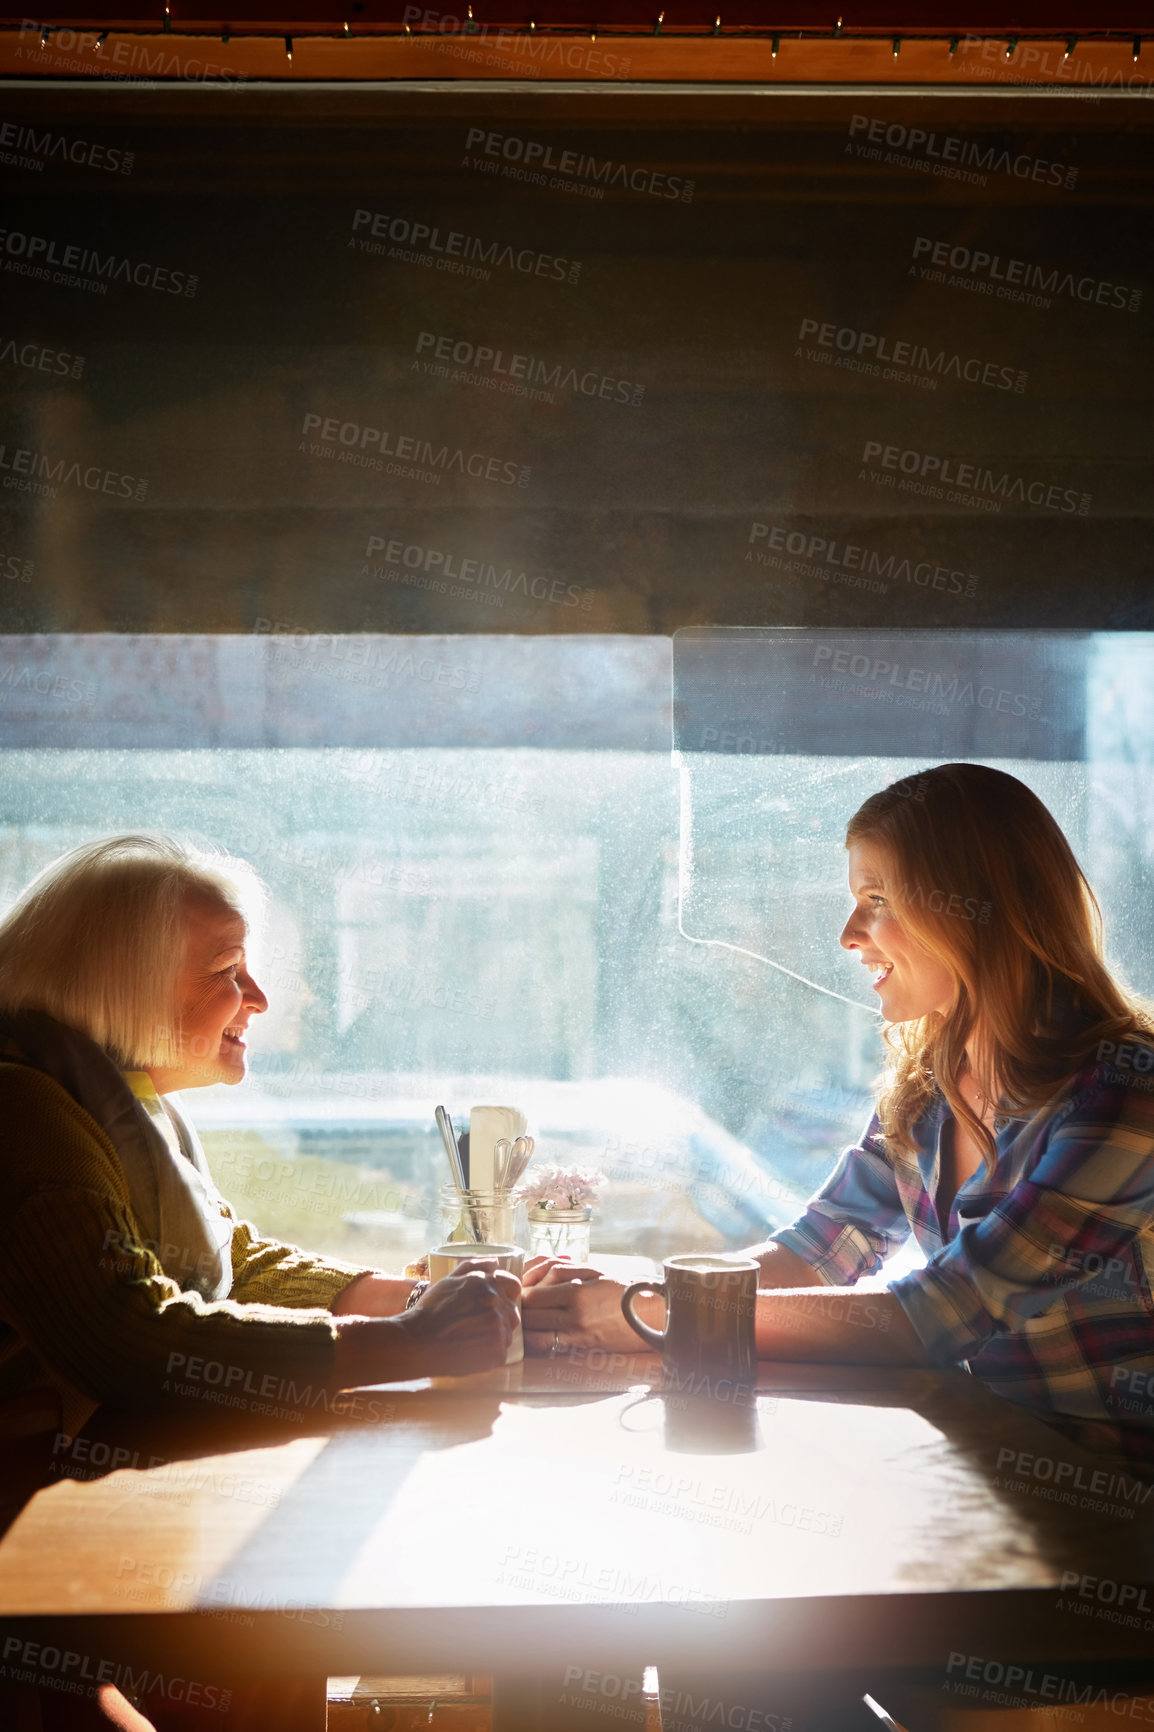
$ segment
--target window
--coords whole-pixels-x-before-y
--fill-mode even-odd
[[[196,1091],[187,1101],[225,1194],[264,1231],[395,1268],[433,1242],[436,1191],[448,1174],[431,1113],[442,1100],[460,1124],[474,1102],[501,1100],[525,1107],[543,1159],[581,1160],[608,1173],[593,1246],[660,1256],[688,1247],[739,1246],[789,1219],[865,1121],[882,1052],[875,1010],[836,941],[846,911],[843,824],[865,794],[925,762],[970,755],[1001,764],[1037,788],[1064,826],[1103,902],[1114,960],[1137,988],[1154,975],[1148,935],[1154,819],[1147,790],[1154,720],[1145,638],[1057,634],[1043,656],[1035,633],[1004,646],[902,640],[900,651],[833,634],[795,632],[669,639],[7,638],[0,647],[0,718],[8,744],[0,842],[0,892],[6,900],[62,850],[93,835],[150,828],[216,843],[252,862],[270,887],[269,921],[254,960],[272,1008],[254,1027],[250,1077],[240,1088]],[[871,659],[847,684],[899,690],[875,663],[921,670],[966,654],[996,695],[981,715],[1021,723],[1012,755],[992,756],[989,736],[916,738],[922,710],[880,724],[881,700],[808,683],[817,644]],[[1040,694],[1045,713],[1021,719],[1001,692]],[[670,690],[674,690],[678,753],[670,760]],[[945,720],[973,719],[954,693]]]

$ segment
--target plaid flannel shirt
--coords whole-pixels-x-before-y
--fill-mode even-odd
[[[943,1126],[953,1114],[938,1094],[916,1124],[917,1156],[888,1152],[875,1113],[858,1144],[844,1151],[832,1176],[792,1224],[771,1236],[807,1261],[827,1284],[846,1285],[877,1271],[912,1232],[927,1264],[890,1285],[935,1365],[965,1364],[992,1389],[1086,1439],[1112,1444],[1149,1462],[1154,1454],[1154,1040],[1137,1034],[1106,1061],[1088,1065],[1033,1117],[996,1120],[997,1161],[989,1173],[983,1166],[959,1188],[944,1228],[935,1206]]]

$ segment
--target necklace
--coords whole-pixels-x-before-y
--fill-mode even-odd
[[[999,1120],[997,1103],[990,1102],[971,1070],[967,1068],[958,1079],[959,1090],[983,1124],[997,1128]]]

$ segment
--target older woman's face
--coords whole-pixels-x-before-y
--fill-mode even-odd
[[[181,1063],[163,1073],[163,1082],[153,1075],[158,1090],[238,1082],[244,1078],[246,1050],[244,1032],[252,1016],[267,1010],[268,1000],[247,970],[245,954],[246,927],[242,918],[231,909],[209,900],[195,899],[187,903],[187,940],[184,964],[179,981],[182,1039]]]

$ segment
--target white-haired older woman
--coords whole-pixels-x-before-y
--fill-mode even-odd
[[[119,836],[78,847],[38,875],[0,924],[0,1210],[7,1225],[0,1264],[0,1401],[54,1388],[69,1433],[102,1402],[152,1403],[174,1394],[220,1396],[220,1378],[209,1369],[199,1384],[180,1367],[226,1367],[229,1389],[243,1389],[254,1408],[320,1410],[342,1390],[413,1376],[461,1373],[503,1364],[516,1318],[517,1281],[503,1272],[475,1267],[417,1293],[413,1282],[260,1238],[220,1197],[195,1134],[181,1113],[175,1091],[245,1077],[245,1030],[268,1002],[248,968],[246,942],[257,881],[239,862],[208,858],[163,837]]]
[[[417,1375],[459,1373],[502,1363],[515,1321],[516,1281],[480,1270],[427,1289],[409,1310],[414,1282],[261,1239],[219,1196],[194,1133],[180,1111],[176,1091],[245,1077],[247,1026],[268,1004],[247,966],[245,945],[256,882],[237,862],[214,862],[164,838],[125,836],[81,846],[48,868],[29,886],[0,925],[0,1199],[8,1224],[6,1255],[0,1261],[0,1308],[8,1333],[0,1339],[0,1396],[47,1379],[67,1401],[146,1400],[173,1390],[173,1369],[194,1360],[226,1364],[273,1407],[280,1387],[337,1390]]]

